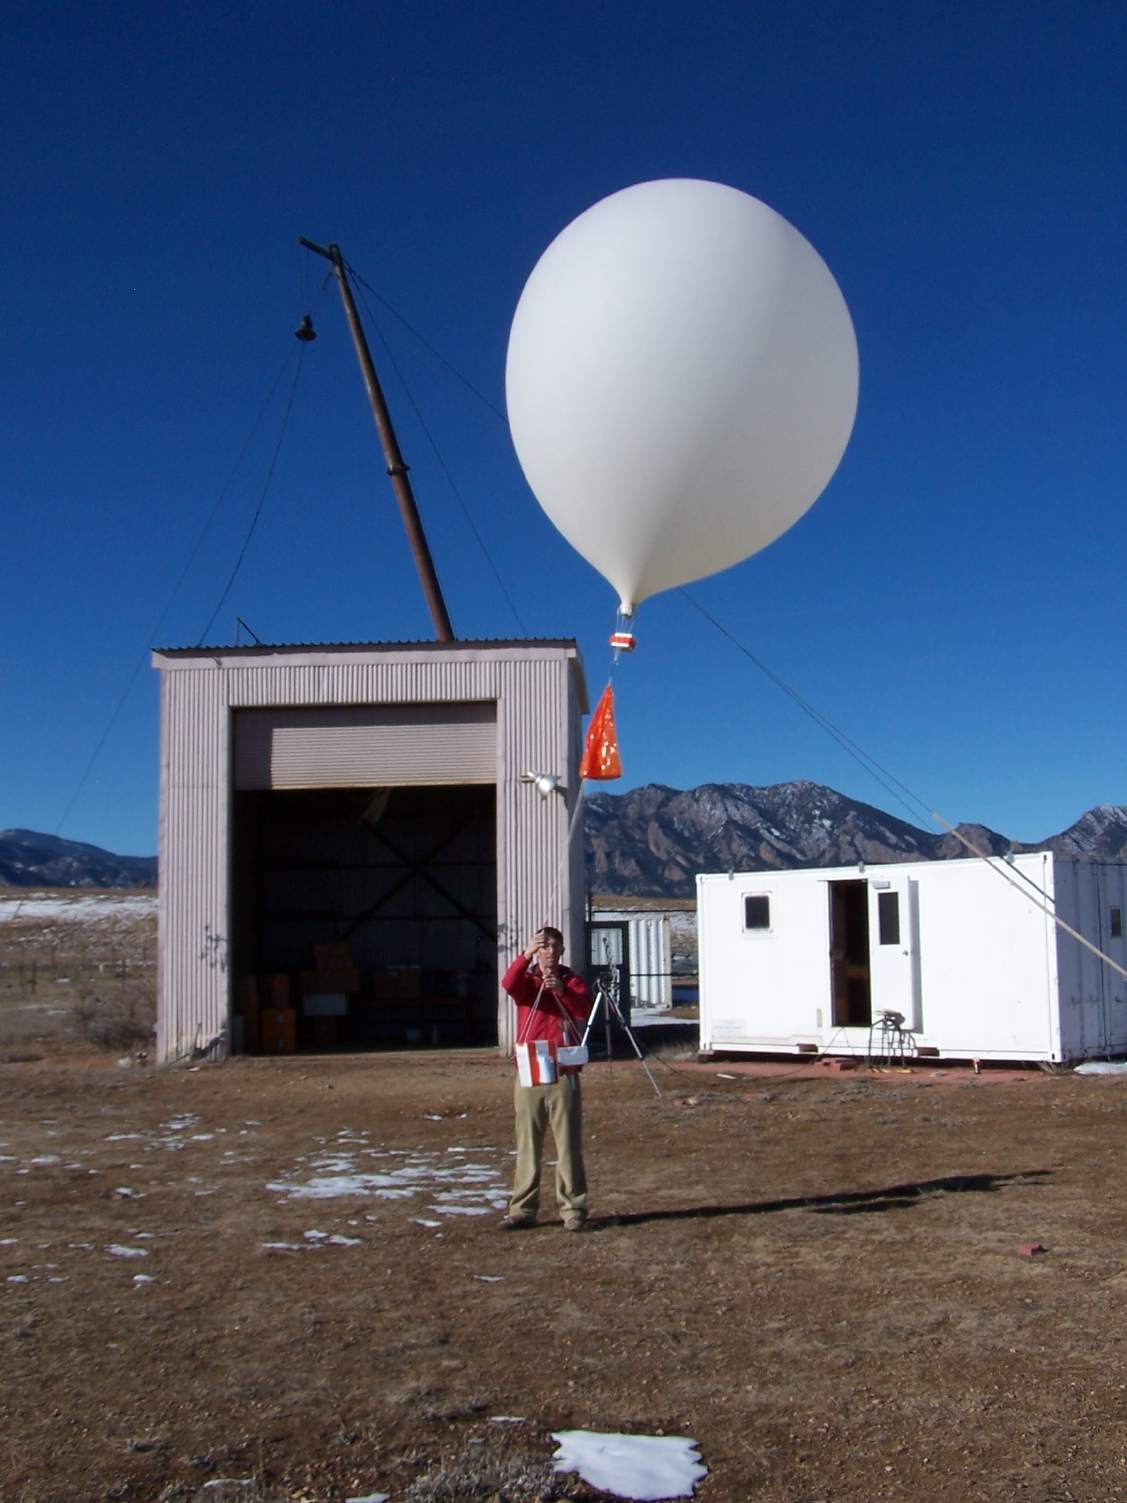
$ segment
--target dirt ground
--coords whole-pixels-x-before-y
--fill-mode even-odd
[[[511,1073],[490,1050],[247,1060],[159,1071],[79,1043],[8,1049],[0,1066],[0,1496],[8,1503],[178,1499],[340,1500],[383,1492],[399,1500],[599,1498],[573,1474],[552,1476],[553,1431],[579,1429],[693,1436],[709,1472],[694,1494],[701,1503],[868,1503],[880,1499],[1112,1500],[1127,1495],[1127,1222],[1122,1179],[1127,1086],[1118,1079],[935,1071],[881,1074],[781,1067],[751,1075],[728,1063],[656,1065],[661,1099],[636,1064],[592,1064],[583,1077],[594,1219],[587,1234],[565,1233],[550,1201],[536,1230],[507,1235],[498,1228],[511,1159]]]

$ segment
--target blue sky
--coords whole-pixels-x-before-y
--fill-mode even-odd
[[[458,635],[578,637],[593,697],[606,679],[615,594],[554,532],[525,486],[501,415],[507,330],[525,278],[548,243],[575,215],[613,190],[658,176],[710,177],[761,197],[797,225],[828,261],[851,308],[860,348],[862,396],[851,445],[829,490],[788,534],[752,560],[692,589],[702,606],[930,808],[1029,841],[1059,831],[1097,802],[1126,803],[1123,624],[1127,179],[1122,82],[1127,64],[1127,9],[1118,3],[782,3],[356,4],[32,5],[17,0],[6,27],[3,443],[4,603],[0,827],[28,826],[136,854],[156,849],[157,701],[149,647],[194,645],[217,607],[265,488],[258,528],[206,641],[233,641],[237,615],[267,642],[425,639],[431,630],[384,474],[338,299],[296,236],[337,242],[368,284],[363,309]],[[815,779],[922,824],[676,593],[651,599],[638,615],[639,649],[615,678],[626,787]],[[319,332],[293,389],[297,318],[312,306]]]

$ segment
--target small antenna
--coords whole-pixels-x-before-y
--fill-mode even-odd
[[[236,616],[235,645],[240,645],[240,630],[244,630],[253,640],[256,645],[263,645],[262,641],[249,626],[240,616]]]

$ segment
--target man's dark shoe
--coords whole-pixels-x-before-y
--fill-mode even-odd
[[[523,1217],[505,1216],[500,1224],[500,1229],[504,1231],[509,1232],[531,1229],[536,1225],[535,1218],[529,1217]]]

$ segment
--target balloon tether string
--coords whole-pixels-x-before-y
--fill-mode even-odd
[[[699,603],[683,586],[678,592],[727,639],[817,723],[867,772],[903,803],[886,779],[890,780],[920,807],[927,809],[926,803],[879,764],[753,654],[751,650]],[[1127,969],[1094,945],[1062,919],[1050,905],[1054,900],[1023,872],[1006,866],[1004,862],[984,851],[934,811],[928,811],[931,820],[943,827],[989,867],[1043,911],[1059,929],[1068,934],[1120,975],[1127,979]],[[1021,888],[1018,878],[1032,891]]]

